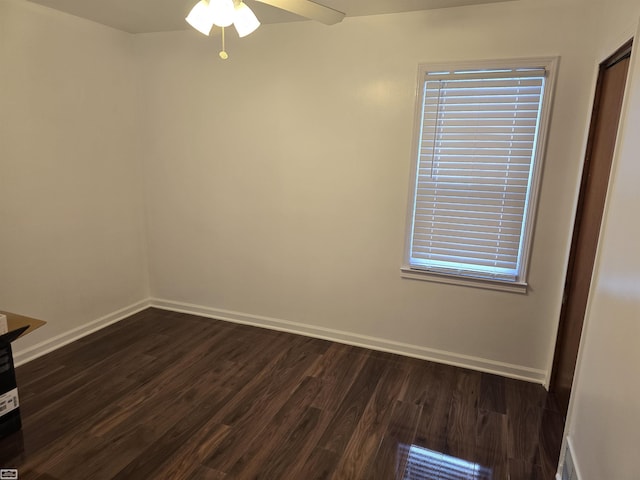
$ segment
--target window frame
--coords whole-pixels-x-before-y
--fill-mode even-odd
[[[438,63],[420,63],[418,67],[414,114],[413,137],[411,152],[411,165],[407,211],[404,255],[401,276],[405,278],[520,293],[527,293],[528,285],[529,262],[531,254],[541,182],[558,67],[559,57],[549,57],[521,58]],[[416,191],[418,183],[419,153],[420,149],[424,95],[424,86],[428,72],[446,72],[474,70],[520,69],[545,68],[546,74],[539,124],[529,188],[529,200],[527,204],[521,238],[522,246],[519,274],[515,281],[484,278],[452,273],[436,272],[415,267],[410,264],[411,250],[416,201]]]

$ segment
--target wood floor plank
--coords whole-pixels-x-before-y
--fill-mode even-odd
[[[223,371],[213,367],[209,370],[201,372],[197,377],[190,379],[186,382],[159,392],[153,397],[131,409],[121,404],[115,409],[108,407],[94,417],[93,423],[88,429],[89,434],[99,437],[115,437],[123,435],[128,431],[141,427],[146,427],[152,430],[156,437],[161,435],[173,425],[188,415],[199,403],[203,399],[207,398],[211,389],[215,387],[221,379],[221,372],[228,376],[233,370]],[[216,388],[221,391],[228,391],[223,388]],[[220,367],[226,367],[223,363]]]
[[[478,410],[481,374],[477,372],[465,371],[459,371],[452,397],[449,416],[449,427],[447,431],[447,443],[445,448],[441,451],[445,454],[474,462],[476,454],[476,429],[478,418]]]
[[[265,376],[262,388],[252,390],[252,400],[246,399],[235,409],[222,417],[223,423],[233,426],[233,431],[203,463],[210,468],[227,473],[244,453],[248,447],[246,439],[249,434],[258,435],[283,406],[301,382],[305,371],[319,358],[313,342],[309,342],[305,339],[299,338],[288,349],[284,349],[269,375]]]
[[[370,356],[351,386],[348,392],[319,442],[320,447],[338,454],[342,454],[352,435],[366,407],[371,396],[375,390],[379,380],[385,369],[385,364],[383,360]]]
[[[436,370],[436,364],[415,359],[408,359],[409,374],[407,377],[407,384],[399,400],[412,403],[419,405],[429,405],[433,403],[438,394],[438,373]]]
[[[506,398],[507,408],[508,440],[507,444],[508,452],[508,458],[523,461],[526,463],[535,463],[538,452],[538,444],[543,412],[536,399],[527,398],[522,388],[508,388]]]
[[[564,426],[563,418],[560,413],[552,410],[545,409],[543,412],[540,427],[540,436],[538,444],[538,454],[536,458],[536,463],[540,465],[547,476],[554,474],[558,464]]]
[[[302,466],[297,476],[291,478],[298,478],[308,480],[329,480],[331,477],[340,459],[340,455],[332,451],[327,450],[323,448],[315,448],[309,457]]]
[[[151,477],[160,480],[168,479],[177,480],[186,480],[191,478],[193,473],[210,453],[216,449],[224,440],[232,430],[230,426],[209,422],[200,428],[178,448],[172,453],[168,460],[164,462],[161,468]]]
[[[154,362],[155,358],[136,352],[128,351],[117,355],[111,355],[100,361],[89,365],[85,363],[85,369],[75,367],[67,368],[54,374],[52,379],[43,379],[41,389],[39,383],[30,385],[26,390],[25,398],[20,402],[26,418],[36,420],[39,416],[47,414],[47,409],[57,409],[60,402],[67,402],[66,398],[73,395],[80,389],[92,382],[96,383],[95,372],[99,371],[107,377],[115,376],[126,378],[129,374]]]
[[[508,464],[509,468],[509,480],[546,480],[553,479],[554,475],[549,476],[540,465],[536,465],[520,460],[511,459]]]
[[[23,429],[28,432],[25,436],[25,450],[27,454],[22,464],[17,467],[21,470],[32,471],[38,470],[42,466],[40,462],[54,457],[46,446],[54,445],[59,442],[61,437],[72,436],[80,433],[76,425],[83,425],[87,418],[91,418],[98,412],[112,403],[125,392],[135,386],[130,380],[117,377],[112,377],[99,382],[95,381],[78,390],[72,395],[68,395],[65,400],[70,403],[61,402],[54,408],[47,409],[47,413],[37,416],[36,420],[31,417],[24,420]],[[58,452],[58,459],[61,460],[71,452]]]
[[[409,447],[413,444],[420,415],[423,407],[416,403],[405,401],[397,401],[394,406],[390,421],[384,436],[376,453],[368,468],[367,473],[361,478],[376,478],[401,479],[405,469]]]
[[[205,466],[201,465],[193,472],[192,480],[224,480],[227,478],[226,474],[211,469]]]
[[[213,391],[185,416],[152,442],[146,445],[145,450],[122,469],[112,478],[120,480],[151,478],[164,468],[165,464],[172,459],[174,453],[196,435],[207,423],[232,397],[234,392],[217,389]],[[212,425],[220,425],[213,421]]]
[[[346,480],[354,478],[364,478],[365,474],[374,455],[378,449],[390,421],[394,405],[403,388],[407,374],[406,370],[389,365],[384,372],[370,398],[357,425],[352,434],[332,477],[335,480]]]
[[[127,431],[124,435],[112,438],[106,438],[94,437],[90,435],[82,436],[82,441],[76,444],[72,454],[61,456],[58,461],[39,464],[38,469],[45,467],[48,473],[55,478],[72,478],[81,476],[95,480],[107,480],[112,478],[129,462],[141,454],[144,449],[144,445],[153,438],[153,434],[149,429],[142,427]]]
[[[314,400],[312,406],[327,412],[335,412],[342,403],[346,394],[361,371],[368,357],[368,355],[359,349],[340,345],[339,348],[329,349],[325,355],[319,360],[307,374],[315,376],[323,380],[324,387]]]
[[[214,367],[204,370],[205,361],[201,371],[197,369],[199,362],[190,363],[190,375],[181,375],[181,368],[165,372],[156,379],[160,382],[160,388],[156,388],[154,383],[142,385],[139,389],[132,389],[124,394],[121,400],[108,405],[84,422],[80,431],[93,437],[111,434],[116,438],[126,437],[132,431],[143,425],[151,426],[156,435],[160,435],[173,424],[188,414],[198,396],[205,393],[224,375],[231,375],[234,370],[218,370]],[[67,451],[85,443],[87,438],[73,431],[72,435],[58,437],[52,448],[48,449],[46,457],[40,460],[39,468],[46,466],[50,467]],[[38,455],[30,458],[38,462]],[[201,347],[207,350],[207,341]],[[171,408],[166,408],[169,403]]]
[[[506,414],[506,403],[505,382],[505,378],[499,376],[486,373],[482,373],[481,376],[480,392],[479,397],[479,408],[484,410],[501,414]]]
[[[506,414],[502,414],[491,411],[479,409],[476,425],[476,450],[473,459],[473,461],[483,466],[501,470],[507,471],[506,467],[508,463],[508,450],[507,445],[508,439],[507,422],[507,418]]]
[[[289,431],[279,435],[279,441],[274,444],[274,448],[270,450],[268,455],[264,456],[262,462],[252,462],[250,467],[235,474],[233,470],[228,475],[232,478],[240,480],[245,479],[256,479],[269,480],[277,478],[288,478],[289,472],[289,467],[295,460],[297,456],[296,453],[313,442],[313,430],[318,427],[320,416],[320,411],[313,407],[308,407],[301,413],[294,426],[289,428]]]
[[[215,347],[219,340],[215,335],[210,338],[201,341],[199,346],[191,351],[190,355],[182,358],[160,372],[156,376],[116,402],[99,416],[91,430],[92,434],[98,436],[103,435],[124,422],[130,423],[133,417],[138,421],[150,412],[149,405],[165,405],[172,402],[172,410],[176,411],[176,404],[183,397],[185,392],[194,395],[194,386],[202,385],[202,389],[211,388],[217,380],[230,374],[232,365],[221,361],[215,356]]]
[[[419,446],[435,451],[442,452],[447,448],[447,436],[450,425],[450,419],[452,399],[456,379],[457,369],[448,366],[432,364],[430,376],[422,379],[428,386],[425,390],[425,394],[418,403],[423,406],[421,415],[418,421],[414,443]]]
[[[322,380],[312,377],[305,377],[283,406],[275,415],[260,434],[254,436],[248,440],[248,447],[244,453],[226,473],[233,478],[255,478],[259,475],[262,464],[266,462],[280,446],[285,443],[291,433],[299,429],[301,419],[308,410],[311,403],[322,387]]]
[[[18,468],[22,480],[182,479],[227,480],[264,479],[433,480],[425,468],[448,469],[447,465],[462,465],[476,471],[474,480],[550,480],[558,460],[563,422],[553,399],[541,386],[406,357],[284,333],[158,309],[148,309],[16,369],[22,402],[23,430],[0,440],[0,466]]]

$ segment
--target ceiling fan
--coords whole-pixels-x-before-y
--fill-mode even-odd
[[[214,25],[222,28],[222,49],[218,55],[223,59],[227,59],[228,55],[225,48],[224,28],[233,24],[240,37],[248,35],[257,29],[261,24],[253,12],[242,0],[200,0],[192,9],[186,19],[191,26],[205,35],[209,35]],[[337,24],[344,18],[345,14],[336,10],[310,0],[256,0],[262,3],[329,25]]]
[[[310,0],[256,0],[258,1],[296,14],[309,19],[314,20],[327,25],[332,25],[341,22],[345,14],[332,8],[323,5]]]

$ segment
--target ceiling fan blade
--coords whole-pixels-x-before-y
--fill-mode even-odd
[[[345,14],[331,8],[321,5],[310,0],[257,0],[261,2],[296,14],[328,25],[332,25],[341,22]]]

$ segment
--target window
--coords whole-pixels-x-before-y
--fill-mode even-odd
[[[544,145],[544,139],[551,101],[551,93],[557,59],[533,59],[457,66],[421,65],[419,69],[419,89],[416,117],[414,157],[405,265],[402,269],[406,276],[508,290],[526,291],[526,273]]]

